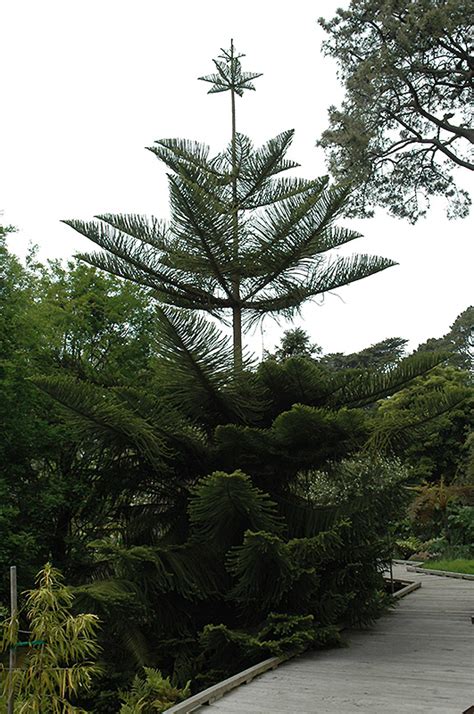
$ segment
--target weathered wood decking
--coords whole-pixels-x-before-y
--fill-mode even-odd
[[[408,711],[429,714],[460,714],[474,703],[474,625],[470,623],[474,610],[474,582],[427,575],[417,573],[411,577],[422,580],[422,588],[404,598],[394,611],[381,618],[372,630],[348,632],[350,647],[306,654],[290,661],[231,692],[215,703],[195,710],[203,714],[346,714],[357,712],[361,714],[403,714]],[[405,566],[397,566],[394,576],[407,578]]]

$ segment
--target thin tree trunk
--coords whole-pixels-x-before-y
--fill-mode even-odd
[[[233,343],[234,365],[234,371],[239,374],[242,370],[243,363],[242,356],[242,318],[240,305],[233,308]]]
[[[239,248],[238,217],[237,172],[236,143],[236,122],[235,99],[235,92],[232,87],[231,92],[232,126],[232,172],[233,176],[232,183],[232,219],[233,223],[232,246],[233,259],[236,267],[236,271],[232,278],[232,291],[234,300],[233,313],[233,340],[234,370],[237,374],[242,371],[242,310],[240,300],[240,276],[238,272]],[[233,40],[231,40],[231,51],[232,73],[234,53]]]

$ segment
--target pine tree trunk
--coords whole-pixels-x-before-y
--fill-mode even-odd
[[[240,276],[238,272],[239,246],[238,207],[237,180],[236,137],[235,91],[232,88],[231,93],[232,125],[232,170],[233,174],[232,185],[232,207],[233,229],[232,246],[233,258],[236,267],[236,271],[232,277],[232,290],[234,302],[233,313],[233,342],[234,370],[236,374],[242,371],[242,311],[240,301]],[[231,62],[233,62],[233,40],[231,40]]]
[[[234,365],[234,370],[237,374],[242,371],[242,325],[241,314],[242,312],[240,306],[238,306],[233,308],[233,343]]]

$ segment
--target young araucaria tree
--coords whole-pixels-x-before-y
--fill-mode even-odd
[[[231,92],[231,142],[226,150],[212,157],[208,146],[192,141],[177,139],[159,139],[150,150],[170,168],[169,179],[171,217],[169,222],[138,215],[101,215],[93,222],[64,221],[105,250],[79,256],[91,264],[151,289],[160,303],[161,319],[172,319],[173,312],[162,305],[207,312],[225,321],[232,316],[234,367],[238,373],[242,367],[242,330],[268,313],[291,319],[304,302],[317,295],[366,277],[394,264],[391,260],[372,256],[333,257],[329,251],[358,237],[357,233],[334,225],[348,196],[345,190],[329,187],[327,177],[310,180],[292,177],[281,178],[280,174],[299,165],[285,157],[295,132],[284,131],[259,148],[254,148],[250,138],[236,130],[236,97],[254,88],[252,81],[261,75],[242,71],[241,58],[232,44],[214,61],[216,72],[201,79],[212,84],[209,93]]]

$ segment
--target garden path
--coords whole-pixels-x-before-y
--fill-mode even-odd
[[[405,566],[395,566],[394,577],[422,581],[422,587],[401,600],[397,608],[381,618],[371,630],[346,632],[350,647],[309,653],[289,661],[231,692],[212,704],[197,710],[203,714],[348,714],[399,714],[403,713],[444,714],[460,714],[474,704],[474,625],[470,623],[474,610],[474,581],[411,573],[407,573]]]

